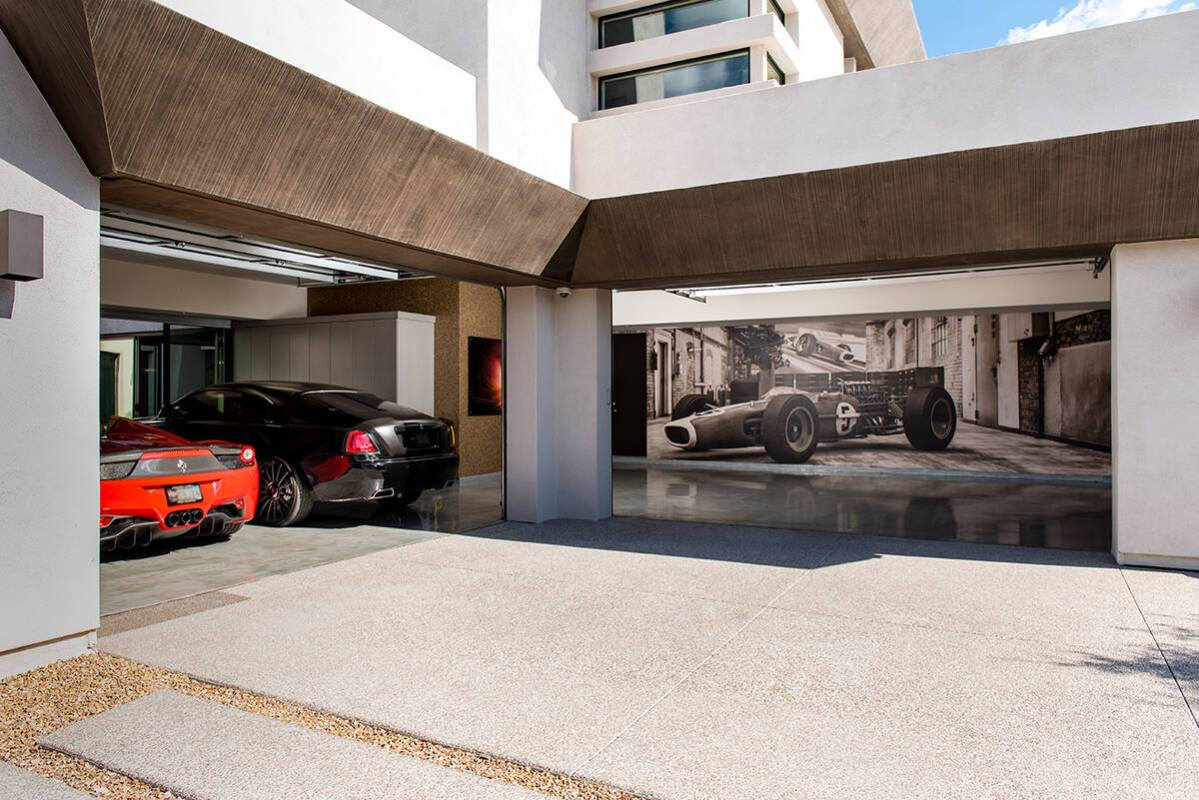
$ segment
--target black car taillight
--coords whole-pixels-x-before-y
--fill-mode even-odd
[[[350,431],[346,437],[344,445],[344,451],[348,454],[356,454],[360,455],[377,454],[379,450],[372,437],[367,433],[363,431]]]
[[[130,475],[138,463],[138,458],[132,459],[106,461],[102,459],[100,463],[100,480],[117,480],[126,478]]]

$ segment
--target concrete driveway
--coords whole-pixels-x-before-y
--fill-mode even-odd
[[[468,535],[446,536],[237,587],[242,600],[104,637],[102,650],[452,744],[606,782],[655,798],[1166,798],[1191,796],[1199,780],[1199,574],[1117,569],[1106,555],[619,519],[603,523],[504,524]]]

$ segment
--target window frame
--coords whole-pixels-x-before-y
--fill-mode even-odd
[[[767,51],[766,56],[767,67],[766,72],[766,78],[771,79],[774,77],[771,72],[777,73],[777,82],[779,86],[783,86],[787,85],[786,73],[782,70],[772,56]]]
[[[785,12],[776,0],[767,0],[768,11],[774,13],[780,22],[785,28],[786,24],[786,14]]]
[[[745,84],[732,84],[736,85],[747,85],[752,82],[752,57],[750,48],[738,48],[738,49],[650,67],[603,76],[598,78],[597,102],[599,111],[612,110],[605,106],[605,84],[611,81],[665,72],[684,67],[699,64],[727,60],[737,57],[746,57],[749,70],[749,78]],[[638,102],[612,108],[626,108],[639,105]],[[688,95],[676,95],[677,98],[713,90],[702,90]]]
[[[610,46],[619,46],[605,44],[605,23],[623,19],[634,18],[664,11],[674,8],[708,2],[710,0],[666,0],[657,4],[615,13],[598,18],[598,49],[603,49]],[[750,0],[745,0],[745,18],[750,17]],[[624,45],[635,42],[625,42]]]
[[[948,355],[949,349],[949,335],[950,327],[948,315],[934,318],[931,330],[931,357],[936,358]]]

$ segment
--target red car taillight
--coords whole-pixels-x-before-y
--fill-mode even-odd
[[[248,466],[254,463],[256,455],[254,448],[247,446],[240,451],[240,459],[244,464]]]
[[[351,431],[346,437],[344,449],[347,454],[374,454],[379,452],[378,448],[373,439],[366,432],[360,431]]]

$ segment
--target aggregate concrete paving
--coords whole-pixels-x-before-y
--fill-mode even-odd
[[[90,796],[74,790],[59,782],[51,780],[22,769],[0,762],[0,798],[7,800],[86,800]]]
[[[161,691],[84,720],[45,737],[40,743],[193,800],[266,800],[273,797],[294,800],[374,800],[381,797],[418,797],[422,800],[459,800],[466,797],[484,800],[535,800],[545,795],[368,745],[171,691]]]
[[[1122,571],[1105,554],[620,519],[599,523],[504,524],[467,535],[449,536],[240,587],[247,600],[102,638],[103,650],[451,744],[594,779],[657,798],[1000,797],[1172,798],[1190,796],[1199,779],[1199,729],[1184,692],[1195,692],[1193,646],[1199,627],[1192,574]]]

